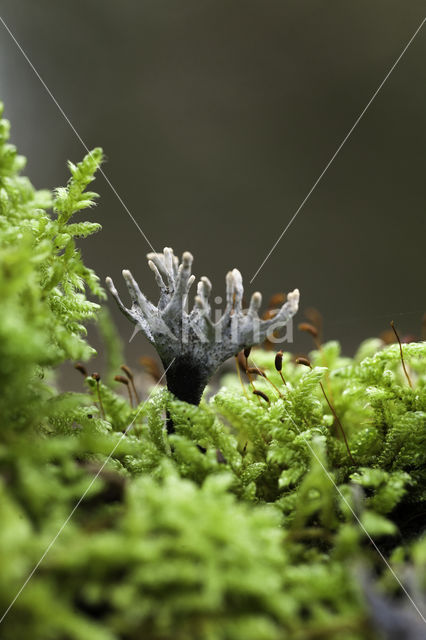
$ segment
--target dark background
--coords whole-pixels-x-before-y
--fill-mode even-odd
[[[385,0],[345,1],[223,0],[144,1],[2,0],[2,16],[87,145],[103,147],[108,159],[103,169],[156,249],[171,245],[179,253],[188,248],[195,256],[195,275],[209,275],[214,285],[214,295],[223,295],[225,272],[236,265],[241,269],[249,293],[259,288],[266,301],[271,294],[300,287],[302,320],[304,307],[315,306],[325,315],[325,337],[339,339],[349,354],[363,338],[379,334],[394,319],[401,333],[418,332],[424,307],[425,179],[426,117],[425,25],[319,185],[251,286],[249,280],[426,14],[426,3]],[[85,151],[4,27],[0,24],[0,95],[12,124],[12,140],[28,159],[27,172],[37,187],[56,187],[67,182],[66,159],[79,160]],[[103,277],[110,274],[126,297],[120,269],[130,267],[146,295],[156,297],[156,287],[144,257],[149,247],[101,176],[93,187],[102,195],[99,206],[84,216],[102,222],[104,231],[82,244],[85,261]],[[149,349],[139,335],[127,350],[130,364]],[[111,305],[124,340],[130,337],[131,327]],[[298,335],[293,350],[304,351],[310,344],[306,336]]]

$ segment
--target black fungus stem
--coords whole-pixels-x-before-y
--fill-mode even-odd
[[[168,390],[178,399],[194,405],[199,405],[204,390],[207,384],[210,374],[207,370],[202,369],[199,365],[194,363],[190,358],[182,356],[175,359],[170,366],[165,363],[163,363],[167,372],[166,376],[167,386]],[[169,412],[167,412],[167,431],[169,434],[174,433],[175,429],[171,418]]]

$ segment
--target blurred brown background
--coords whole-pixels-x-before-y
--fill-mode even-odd
[[[89,148],[100,144],[109,158],[103,169],[156,249],[170,244],[179,253],[187,249],[195,254],[194,273],[211,277],[215,295],[223,295],[225,271],[238,265],[249,291],[262,290],[265,301],[273,293],[300,287],[302,307],[315,306],[325,317],[325,337],[339,339],[349,354],[363,338],[382,332],[393,318],[402,334],[419,330],[425,304],[424,285],[425,206],[426,88],[425,77],[426,31],[424,27],[304,208],[250,287],[248,282],[426,13],[425,2],[385,0],[342,1],[230,0],[137,1],[87,0],[2,0],[1,14]],[[79,160],[85,151],[4,28],[0,24],[0,95],[13,126],[12,139],[28,160],[28,173],[37,187],[57,187],[67,180],[66,159]],[[126,295],[120,269],[130,267],[145,293],[154,298],[157,290],[145,260],[147,244],[101,176],[93,187],[102,195],[99,206],[88,215],[103,224],[103,232],[82,244],[86,262],[103,277],[110,274]],[[128,363],[149,350],[140,336],[128,348]],[[111,305],[125,341],[130,337],[131,327]],[[296,336],[294,350],[301,352],[311,346],[307,336]]]

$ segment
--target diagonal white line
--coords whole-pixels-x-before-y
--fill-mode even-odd
[[[93,485],[108,462],[123,439],[128,433],[132,427],[138,415],[162,380],[173,363],[175,359],[174,357],[171,362],[151,391],[144,403],[139,408],[130,424],[126,428],[121,437],[117,442],[104,462],[85,490],[80,498],[55,535],[30,573],[3,614],[0,619],[0,624],[1,624],[25,588],[52,547],[78,508]]]
[[[314,449],[304,435],[284,405],[283,406],[284,410],[298,432],[303,438],[308,447],[320,465],[327,477],[333,485],[341,498],[349,509],[362,530],[368,538],[376,551],[395,579],[406,596],[417,612],[424,623],[426,624],[426,619],[413,599],[391,566],[382,552],[368,532],[358,516],[353,509],[335,482],[333,478],[322,462]],[[251,354],[251,358],[255,366],[257,366]],[[275,396],[279,397],[278,393],[274,390]]]
[[[0,21],[35,74],[61,114],[72,130],[88,154],[92,155],[91,152],[87,145],[78,132],[63,109],[60,105],[23,48],[14,35],[9,27],[0,15]],[[157,253],[150,241],[138,223],[102,168],[101,166],[98,171],[103,177],[120,203],[147,243],[154,253]]]
[[[422,21],[389,70],[380,84],[343,139],[319,176],[311,188],[274,244],[250,280],[250,284],[252,283],[283,237],[320,182],[327,171],[332,164],[343,147],[363,117],[394,70],[414,40],[426,21],[426,16]]]

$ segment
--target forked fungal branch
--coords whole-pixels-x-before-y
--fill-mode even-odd
[[[106,284],[122,312],[145,336],[155,347],[167,372],[167,387],[177,398],[198,405],[204,389],[211,376],[222,363],[245,348],[261,343],[272,330],[286,324],[298,310],[299,294],[298,288],[289,293],[286,301],[272,319],[260,320],[258,313],[262,300],[261,293],[255,292],[252,296],[248,310],[243,310],[243,287],[241,274],[236,268],[226,274],[226,304],[224,312],[217,322],[212,321],[209,301],[212,285],[207,277],[202,277],[198,283],[193,309],[188,312],[188,293],[196,277],[191,274],[193,256],[188,252],[183,252],[181,265],[171,249],[166,247],[162,253],[149,253],[147,257],[149,266],[153,272],[160,291],[160,296],[157,307],[151,303],[140,290],[130,271],[123,270],[123,276],[130,294],[132,305],[128,308],[123,304],[111,278],[106,278]]]

